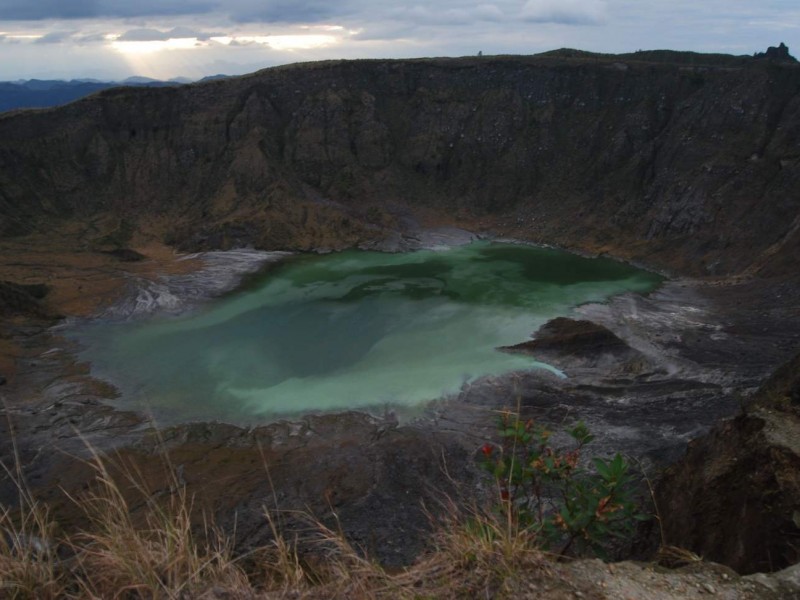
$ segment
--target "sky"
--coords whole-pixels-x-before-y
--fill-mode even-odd
[[[785,41],[794,55],[800,55],[800,0],[476,0],[439,0],[435,2],[416,0],[0,0],[0,80],[92,78],[117,81],[133,75],[164,79],[183,77],[194,79],[216,74],[237,75],[280,64],[326,59],[395,58],[505,54],[529,54],[565,47],[600,52],[630,52],[642,49],[672,49],[749,55]]]

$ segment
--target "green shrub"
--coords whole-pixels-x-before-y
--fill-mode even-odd
[[[562,556],[592,553],[604,558],[611,543],[632,534],[637,520],[649,518],[640,513],[635,499],[636,493],[629,463],[618,453],[611,459],[593,458],[589,469],[582,457],[584,447],[594,439],[582,421],[566,432],[573,442],[567,447],[561,448],[552,444],[550,431],[531,420],[523,422],[516,413],[504,412],[499,421],[500,444],[496,445],[486,443],[482,448],[481,466],[496,479],[498,494],[496,506],[510,522],[537,535],[541,547]]]

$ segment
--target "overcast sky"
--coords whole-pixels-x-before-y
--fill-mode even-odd
[[[783,40],[794,54],[800,54],[800,0],[490,0],[471,2],[464,0],[217,0],[0,0],[0,80],[39,78],[78,78],[121,79],[133,75],[165,79],[180,76],[196,78],[218,73],[239,74],[274,65],[301,61],[340,58],[451,56],[482,54],[528,54],[564,47],[603,52],[623,52],[661,48],[751,55]]]

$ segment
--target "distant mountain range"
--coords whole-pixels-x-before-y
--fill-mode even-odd
[[[148,87],[162,87],[186,84],[194,81],[188,78],[180,77],[164,81],[138,76],[115,82],[103,81],[94,79],[52,80],[41,80],[37,79],[0,82],[0,112],[24,108],[42,108],[63,105],[88,95],[108,88],[125,86]],[[225,78],[225,75],[215,75],[204,78],[200,81]]]

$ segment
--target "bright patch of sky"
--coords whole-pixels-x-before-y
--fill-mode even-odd
[[[793,52],[800,51],[800,4],[795,0],[579,0],[440,0],[434,4],[415,0],[91,0],[0,0],[0,80],[39,78],[76,78],[121,79],[133,75],[166,79],[179,76],[197,78],[218,73],[239,74],[270,66],[308,60],[472,55],[477,54],[529,54],[564,47],[601,52],[629,52],[641,49],[673,49],[748,55],[784,41]]]

